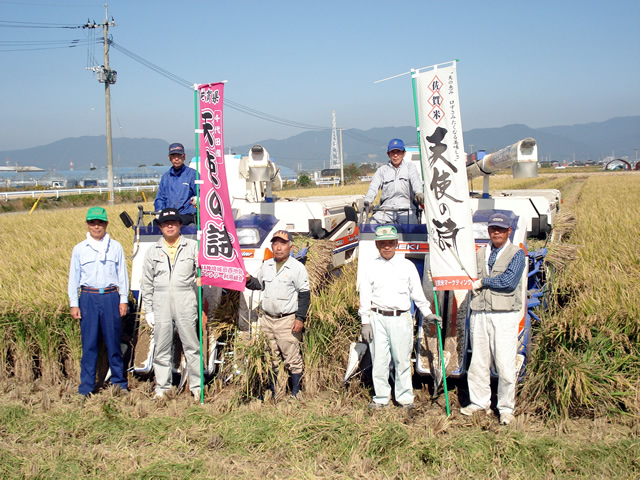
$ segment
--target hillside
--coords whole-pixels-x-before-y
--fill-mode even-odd
[[[554,126],[535,129],[522,124],[513,124],[498,128],[475,129],[464,132],[464,143],[467,149],[494,151],[526,137],[534,137],[538,143],[539,159],[543,161],[599,160],[610,155],[635,161],[637,148],[640,144],[640,116],[613,118],[603,122],[563,126]],[[0,158],[13,165],[33,165],[46,169],[67,170],[72,159],[75,169],[88,169],[92,164],[97,166],[106,165],[106,142],[104,136],[85,137],[61,139],[50,144],[21,150],[0,151]],[[256,143],[263,145],[279,165],[310,170],[328,167],[330,154],[331,131],[308,131],[282,140],[268,139],[256,139]],[[351,129],[343,131],[343,151],[345,163],[379,162],[386,161],[385,150],[388,140],[395,137],[404,139],[407,144],[417,144],[415,126],[374,128],[367,130]],[[159,163],[168,166],[167,154],[168,142],[161,139],[139,138],[113,138],[114,166],[134,167]],[[252,144],[230,146],[232,153],[247,154]],[[195,150],[186,144],[188,159],[195,155]]]

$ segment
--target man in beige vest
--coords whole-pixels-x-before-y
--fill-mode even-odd
[[[479,279],[473,283],[470,324],[472,358],[468,373],[468,385],[471,404],[460,410],[463,415],[472,415],[479,410],[489,412],[491,392],[490,383],[490,367],[494,363],[498,376],[498,397],[497,408],[500,414],[500,424],[506,425],[512,422],[514,417],[516,383],[517,379],[515,362],[516,358],[519,315],[523,300],[523,273],[525,266],[525,254],[522,249],[512,244],[509,239],[512,232],[511,219],[503,213],[494,213],[488,220],[488,230],[491,243],[477,251],[477,270]]]

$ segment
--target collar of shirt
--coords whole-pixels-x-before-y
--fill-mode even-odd
[[[179,169],[181,170],[176,171],[174,167],[172,166],[170,170],[170,175],[179,177],[186,169],[191,167],[187,167],[186,164],[182,164],[184,165]]]

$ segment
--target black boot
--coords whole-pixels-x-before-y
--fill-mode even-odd
[[[296,398],[300,390],[302,374],[292,374],[290,375],[291,387],[291,395]]]

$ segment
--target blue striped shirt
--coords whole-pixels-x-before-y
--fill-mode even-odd
[[[525,255],[524,250],[519,249],[514,255],[504,273],[493,277],[484,277],[482,280],[482,285],[492,290],[504,292],[511,292],[515,290],[519,282],[525,267]],[[491,245],[491,251],[488,263],[489,272],[495,263],[496,258],[501,248],[495,248]]]
[[[79,303],[78,289],[82,286],[97,288],[104,288],[114,285],[119,288],[120,303],[128,303],[129,284],[126,261],[121,244],[115,240],[102,238],[109,243],[106,252],[106,258],[102,259],[102,254],[93,248],[87,239],[75,245],[72,254],[69,273],[68,292],[70,307],[78,307]]]

